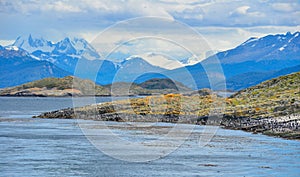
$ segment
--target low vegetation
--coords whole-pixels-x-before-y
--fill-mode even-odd
[[[107,88],[97,85],[93,82],[89,80],[80,79],[72,76],[68,76],[63,78],[47,78],[40,80],[32,82],[27,83],[22,85],[10,88],[3,89],[0,93],[0,95],[5,96],[69,96],[98,95],[109,95],[109,92]]]
[[[236,113],[240,113],[244,116],[255,118],[263,118],[283,116],[300,113],[300,72],[280,77],[266,81],[260,84],[238,92],[225,100],[228,104],[228,111],[235,111]]]
[[[117,82],[113,84],[102,86],[95,84],[93,81],[89,80],[80,79],[76,77],[72,76],[68,76],[63,78],[47,78],[40,80],[28,83],[18,86],[4,89],[0,91],[0,96],[95,96],[107,96],[111,95],[115,96],[140,95],[165,94],[172,93],[176,93],[191,92],[191,89],[187,88],[182,84],[178,82],[174,82],[169,79],[153,79],[144,82],[140,84],[121,82]]]
[[[100,120],[123,121],[158,121],[175,122],[179,121],[187,123],[208,124],[216,124],[231,128],[255,132],[261,132],[270,135],[294,138],[300,138],[300,91],[299,87],[300,83],[300,72],[270,80],[253,87],[241,91],[228,98],[223,98],[206,89],[197,92],[202,94],[185,95],[181,94],[172,94],[154,95],[141,98],[135,98],[96,105],[92,105],[78,108],[75,109],[71,108],[60,111],[49,112],[39,115],[40,118],[78,118]],[[219,118],[210,122],[207,121],[209,116],[215,116]]]

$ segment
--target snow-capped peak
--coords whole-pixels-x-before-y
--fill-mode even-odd
[[[100,57],[96,51],[86,40],[79,38],[74,38],[72,41],[70,38],[66,37],[66,38],[54,45],[56,45],[56,46],[52,53],[57,54],[64,54],[72,57],[76,57],[78,58],[83,57],[90,60],[99,59]]]
[[[75,38],[71,39],[67,37],[60,41],[56,43],[46,40],[41,37],[42,38],[35,38],[30,34],[29,36],[25,37],[21,36],[17,38],[15,42],[7,47],[11,47],[15,46],[23,49],[34,55],[36,55],[37,52],[40,58],[41,52],[45,54],[42,55],[49,55],[49,57],[48,58],[52,56],[56,56],[60,55],[69,56],[72,58],[78,58],[83,57],[90,60],[99,59],[100,57],[94,48],[85,40],[81,38]]]
[[[170,70],[173,69],[179,68],[185,66],[184,64],[183,64],[179,61],[170,59],[165,56],[165,55],[153,53],[144,53],[146,54],[137,55],[133,55],[125,59],[125,60],[129,60],[139,58],[144,60],[150,64],[154,66],[156,66]]]
[[[86,41],[83,39],[78,38],[74,38],[72,41],[72,43],[75,49],[78,50],[84,50],[87,46],[88,45],[87,41]]]
[[[137,55],[132,55],[128,57],[123,60],[126,61],[138,58],[143,58],[141,56]]]
[[[4,47],[7,51],[20,53],[21,55],[25,56],[29,56],[34,59],[38,60],[42,60],[40,58],[28,53],[26,53],[28,52],[16,46],[12,45]]]
[[[248,40],[241,44],[242,46],[255,41],[259,40],[259,38],[257,37],[252,37],[248,39]]]
[[[74,38],[71,42],[74,47],[79,53],[81,55],[87,59],[93,60],[94,59],[99,59],[100,57],[96,50],[84,39],[80,38]]]
[[[77,53],[76,49],[75,49],[71,43],[70,39],[67,37],[61,41],[58,42],[55,46],[54,51],[53,49],[52,53],[57,54],[63,54],[76,55]]]
[[[293,36],[289,39],[288,43],[290,43],[290,42],[298,37],[300,32],[295,32],[295,33],[290,36]]]
[[[12,45],[13,46],[9,46],[5,47],[5,49],[10,50],[18,51],[20,49],[16,46]]]
[[[27,50],[30,54],[31,53],[35,51],[40,50],[44,52],[49,52],[53,50],[54,46],[52,43],[52,42],[46,40],[42,38],[33,38],[31,34],[27,37],[23,37],[19,36],[16,40],[11,46],[16,46],[23,49]]]

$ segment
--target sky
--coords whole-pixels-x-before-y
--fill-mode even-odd
[[[186,49],[192,51],[200,51],[196,54],[201,58],[205,58],[210,52],[226,50],[237,46],[251,37],[261,37],[270,34],[274,34],[300,31],[300,1],[296,0],[180,0],[150,0],[146,1],[140,0],[105,0],[101,1],[93,0],[50,0],[46,1],[32,0],[0,0],[0,45],[6,45],[10,44],[19,36],[25,36],[29,34],[47,39],[55,42],[62,39],[67,36],[84,38],[88,41],[95,44],[95,39],[102,42],[102,45],[112,45],[109,50],[122,44],[118,52],[129,53],[140,53],[153,52],[145,49],[157,46],[170,52],[178,53],[177,47],[183,44],[188,44]],[[144,40],[142,43],[137,40],[126,41],[139,34],[138,37],[145,36],[154,36],[161,33],[165,35],[159,39]],[[161,18],[161,20],[152,20],[144,17],[150,17]],[[196,33],[202,38],[194,40]],[[178,45],[173,48],[170,41],[174,42]],[[129,49],[133,42],[136,44],[133,52],[133,47]],[[110,30],[109,36],[102,34]],[[203,49],[200,43],[207,43]],[[138,18],[138,24],[134,19]],[[126,23],[130,25],[123,25]]]

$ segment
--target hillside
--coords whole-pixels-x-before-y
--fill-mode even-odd
[[[192,90],[186,87],[186,86],[179,82],[175,81],[174,82],[170,79],[165,79],[153,78],[155,79],[151,79],[137,85],[145,89],[154,90],[164,89],[168,89],[181,92],[191,91]]]
[[[263,118],[284,116],[294,114],[300,113],[300,72],[295,73],[269,80],[257,85],[243,90],[238,92],[227,99],[230,104],[232,110],[235,110],[236,113],[245,116],[251,116],[251,118]]]
[[[27,83],[22,85],[10,88],[3,89],[0,93],[1,96],[78,96],[99,95],[110,95],[108,89],[98,85],[95,85],[95,83],[89,80],[80,79],[72,76],[68,76],[63,78],[47,78],[40,80],[32,82]]]
[[[117,82],[113,84],[103,86],[97,85],[91,80],[86,80],[82,79],[72,76],[68,76],[63,78],[47,78],[31,82],[18,86],[4,89],[0,91],[0,96],[90,96],[94,95],[99,96],[107,96],[111,95],[116,96],[141,95],[161,94],[174,93],[178,93],[184,91],[186,92],[191,90],[180,83],[176,82],[176,85],[173,81],[164,79],[155,79],[139,84],[134,84],[123,82]],[[175,86],[179,86],[179,89]]]
[[[177,82],[178,81],[173,81],[170,79],[164,79],[154,78],[156,79],[151,79],[144,82],[138,84],[136,83],[120,82],[116,82],[112,84],[106,85],[104,87],[110,90],[113,96],[114,95],[144,95],[159,94],[178,93],[182,93],[191,92],[192,90],[181,83]]]

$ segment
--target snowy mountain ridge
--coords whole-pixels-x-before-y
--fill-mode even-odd
[[[17,38],[15,42],[11,45],[7,46],[8,47],[16,47],[21,48],[27,51],[32,54],[36,57],[40,58],[43,60],[51,60],[51,58],[56,57],[60,55],[68,56],[72,58],[78,58],[85,57],[85,58],[90,60],[99,59],[100,57],[95,49],[85,40],[81,38],[75,38],[71,39],[67,37],[62,40],[57,42],[58,43],[54,43],[43,38],[34,38],[31,34],[27,37],[25,37],[21,36]]]

